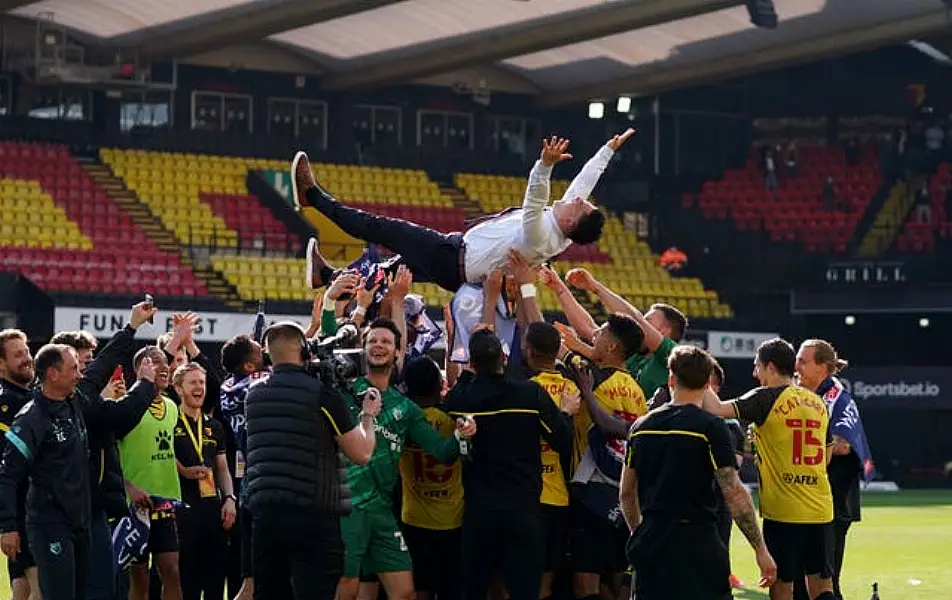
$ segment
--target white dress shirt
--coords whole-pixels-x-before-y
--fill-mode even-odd
[[[478,224],[464,234],[466,279],[468,283],[480,283],[492,272],[508,263],[508,250],[513,249],[518,250],[533,267],[538,266],[564,252],[572,243],[561,230],[549,202],[552,167],[545,167],[538,160],[531,170],[522,207]],[[605,145],[586,163],[565,192],[563,200],[579,197],[585,200],[589,197],[614,154],[613,150]]]

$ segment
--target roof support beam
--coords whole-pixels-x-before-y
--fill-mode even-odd
[[[152,60],[189,56],[239,43],[261,40],[271,35],[347,16],[393,4],[405,0],[260,0],[255,2],[228,8],[110,39],[108,43],[121,46],[138,45],[143,55]]]
[[[38,0],[0,0],[0,11],[6,12],[7,11],[11,11],[23,7],[27,6],[36,2]]]
[[[379,54],[376,61],[370,59],[368,66],[326,77],[323,82],[324,89],[337,90],[361,88],[400,83],[477,64],[481,64],[590,40],[707,13],[743,4],[743,0],[630,0],[625,2],[612,2],[585,9],[533,20],[509,26],[479,31],[445,40],[420,44],[414,47]]]
[[[745,52],[690,65],[667,68],[662,63],[656,71],[644,71],[611,81],[542,95],[535,100],[539,108],[550,108],[602,99],[619,95],[645,96],[672,90],[814,61],[833,56],[860,52],[877,48],[948,28],[950,24],[950,14],[946,11],[938,11],[918,16],[804,40],[756,52]]]

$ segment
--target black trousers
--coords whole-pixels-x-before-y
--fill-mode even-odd
[[[461,277],[461,254],[463,246],[461,233],[446,234],[408,221],[373,214],[341,204],[326,191],[313,187],[306,193],[307,201],[349,235],[366,242],[381,245],[401,255],[405,264],[413,273],[415,281],[435,283],[446,290],[455,293],[464,282]]]
[[[313,510],[285,507],[269,507],[256,512],[253,517],[252,556],[255,600],[333,600],[343,569],[344,548],[340,532],[340,520],[338,516],[315,514]]]
[[[847,535],[852,522],[838,519],[833,520],[834,538],[834,549],[832,566],[833,568],[833,591],[837,600],[842,600],[843,598],[840,586],[840,577],[845,554],[845,548]],[[806,586],[805,575],[797,578],[794,583],[794,600],[811,600]]]
[[[216,498],[199,501],[195,504],[177,511],[177,521],[179,536],[179,568],[183,600],[201,600],[203,593],[205,598],[222,598],[224,594],[226,565],[227,561],[227,533],[222,526],[220,504]]]
[[[74,530],[64,525],[35,524],[27,526],[27,532],[36,563],[38,579],[41,594],[44,600],[84,600],[86,589],[86,578],[89,558],[90,534],[87,529]]]
[[[540,585],[545,566],[544,537],[540,513],[513,511],[486,511],[467,506],[464,518],[462,536],[463,600],[485,600],[495,571],[500,570],[511,600],[538,600]]]
[[[242,505],[238,509],[235,523],[228,535],[228,555],[226,571],[226,580],[228,592],[228,598],[234,598],[240,590],[245,578],[252,576],[251,561],[252,516],[246,506]]]

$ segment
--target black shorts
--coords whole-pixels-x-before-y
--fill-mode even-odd
[[[763,519],[763,533],[765,542],[778,567],[778,581],[792,583],[802,573],[823,578],[832,578],[832,559],[834,551],[834,538],[832,522],[824,524],[808,524],[786,523]]]
[[[579,502],[571,507],[571,532],[570,547],[572,571],[576,573],[594,573],[598,574],[621,573],[627,569],[627,561],[625,554],[625,545],[628,538],[628,531],[617,527],[603,517],[597,515]]]
[[[570,528],[570,510],[568,506],[557,506],[541,504],[541,518],[545,547],[545,573],[552,573],[558,570],[563,564],[568,544]]]
[[[402,524],[401,529],[410,553],[413,566],[413,577],[416,590],[421,591],[432,592],[451,587],[461,579],[461,528],[446,530],[433,530]]]
[[[145,554],[134,562],[134,564],[149,564],[149,559],[150,555],[179,552],[179,542],[175,514],[170,512],[167,516],[161,516],[150,521],[149,539]]]
[[[662,522],[646,520],[635,531],[628,544],[628,554],[634,568],[634,596],[639,600],[693,600],[730,597],[728,553],[714,522],[701,523]],[[686,577],[685,565],[692,565]]]

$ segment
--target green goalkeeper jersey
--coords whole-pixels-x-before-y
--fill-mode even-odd
[[[367,465],[359,465],[347,460],[347,481],[351,491],[353,507],[357,508],[375,503],[390,506],[399,475],[399,461],[405,445],[410,442],[419,446],[427,453],[446,463],[452,463],[458,456],[458,442],[454,436],[444,438],[430,425],[420,407],[402,394],[396,387],[391,386],[381,393],[382,407],[375,426],[376,447]],[[353,396],[348,395],[347,401],[357,423],[362,404]],[[354,391],[359,394],[371,386],[365,377],[355,380]]]

